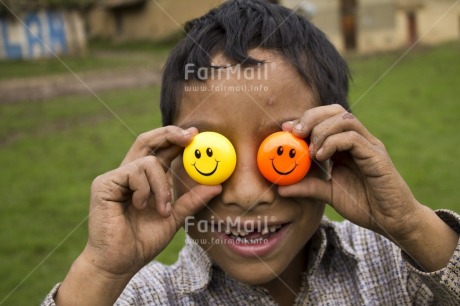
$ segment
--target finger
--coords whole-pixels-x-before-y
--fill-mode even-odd
[[[161,215],[165,217],[169,216],[171,212],[171,190],[168,177],[163,169],[163,168],[159,159],[153,156],[148,156],[142,159],[145,161],[143,165],[146,177],[152,193],[154,197],[154,203],[156,211]]]
[[[317,152],[314,156],[318,161],[324,161],[330,159],[334,153],[338,152],[349,151],[351,154],[354,160],[369,159],[376,155],[371,143],[361,135],[355,131],[350,131],[332,135],[326,138]]]
[[[196,214],[200,210],[214,197],[221,193],[222,189],[222,185],[209,186],[201,185],[197,185],[188,192],[181,196],[176,202],[173,207],[172,213],[176,221],[178,228],[183,224],[186,217]]]
[[[128,189],[132,194],[132,204],[138,209],[144,209],[149,200],[149,196],[152,194],[154,198],[154,207],[160,215],[169,216],[170,212],[167,207],[171,200],[170,188],[167,176],[157,158],[153,156],[148,156],[141,159],[137,160],[114,171],[113,172],[111,180],[112,184],[116,188],[111,188],[110,193],[116,193],[116,189],[123,190],[125,195]]]
[[[120,174],[118,169],[106,173],[101,175],[100,175],[93,180],[91,187],[91,202],[97,203],[101,201],[108,202],[124,202],[129,200],[129,196],[131,192],[126,184],[120,184],[121,179],[117,177],[121,175]]]
[[[151,189],[146,175],[143,169],[139,167],[136,171],[137,173],[128,175],[128,187],[132,192],[132,203],[135,208],[141,210],[147,207],[148,201],[149,196],[151,192]]]
[[[355,131],[361,135],[366,139],[373,144],[377,143],[377,139],[366,129],[362,123],[358,120],[350,113],[344,112],[345,113],[340,113],[326,119],[315,126],[314,127],[310,135],[311,139],[309,150],[310,150],[310,154],[314,156],[317,152],[316,148],[320,148],[325,140],[327,138],[332,135],[348,131]]]
[[[306,138],[311,132],[316,125],[328,118],[336,115],[340,113],[345,113],[346,111],[343,107],[337,104],[322,106],[312,108],[304,112],[302,116],[297,121],[293,121],[287,122],[282,125],[283,129],[290,131],[295,135],[301,138]]]
[[[332,181],[330,180],[326,181],[316,177],[307,177],[298,183],[292,185],[282,186],[278,186],[278,192],[281,196],[286,197],[298,197],[313,198],[322,201],[322,202],[331,204],[332,200]]]
[[[196,128],[190,128],[185,130],[176,126],[168,126],[162,128],[156,129],[139,135],[123,160],[122,165],[127,164],[137,159],[151,155],[159,156],[160,160],[166,165],[178,155],[182,148],[188,144],[198,132]]]

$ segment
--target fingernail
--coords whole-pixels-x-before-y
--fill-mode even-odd
[[[318,149],[318,153],[317,151],[316,156],[318,156],[322,155],[323,151],[324,151],[322,147],[319,151]]]
[[[141,206],[141,209],[143,209],[147,207],[147,201],[144,201]]]
[[[169,201],[166,205],[165,210],[166,214],[168,214],[168,216],[171,212],[171,204]]]
[[[183,130],[182,129],[181,134],[185,136],[192,134],[191,133],[189,130],[189,129],[185,130]]]
[[[299,122],[299,123],[296,124],[294,128],[294,129],[298,131],[302,131],[304,127],[303,128],[303,124]]]

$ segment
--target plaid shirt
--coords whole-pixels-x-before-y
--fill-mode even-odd
[[[313,238],[307,259],[308,267],[304,273],[302,287],[296,298],[295,305],[460,305],[460,243],[457,247],[449,263],[444,269],[430,273],[424,272],[395,245],[383,237],[368,230],[361,228],[346,221],[338,223],[324,219]],[[250,286],[233,279],[213,263],[203,249],[189,239],[180,253],[178,261],[172,266],[166,266],[157,262],[150,263],[135,275],[117,301],[115,305],[276,305],[266,289],[258,286]],[[460,232],[460,215],[444,210],[440,210],[436,213],[457,232]],[[54,305],[53,297],[59,287],[58,283],[41,305]]]

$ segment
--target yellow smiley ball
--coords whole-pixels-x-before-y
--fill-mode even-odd
[[[183,155],[183,164],[185,169],[189,176],[197,182],[204,185],[217,185],[223,182],[230,177],[234,170],[236,165],[236,153],[234,147],[228,139],[222,135],[214,132],[203,132],[196,135],[193,140],[185,149]]]

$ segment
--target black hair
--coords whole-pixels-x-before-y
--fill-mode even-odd
[[[186,83],[194,80],[202,81],[196,72],[191,75],[185,75],[186,64],[192,64],[197,68],[203,67],[210,68],[212,57],[220,52],[226,57],[238,63],[249,66],[262,62],[248,56],[248,50],[259,47],[263,49],[276,50],[286,60],[295,66],[298,72],[307,85],[312,89],[321,105],[336,104],[342,105],[345,109],[349,109],[347,99],[349,75],[347,64],[322,32],[306,19],[291,10],[264,0],[229,0],[200,18],[195,19],[187,23],[185,27],[187,34],[171,52],[164,68],[162,82],[160,109],[161,107],[163,125],[170,125],[174,121]]]

